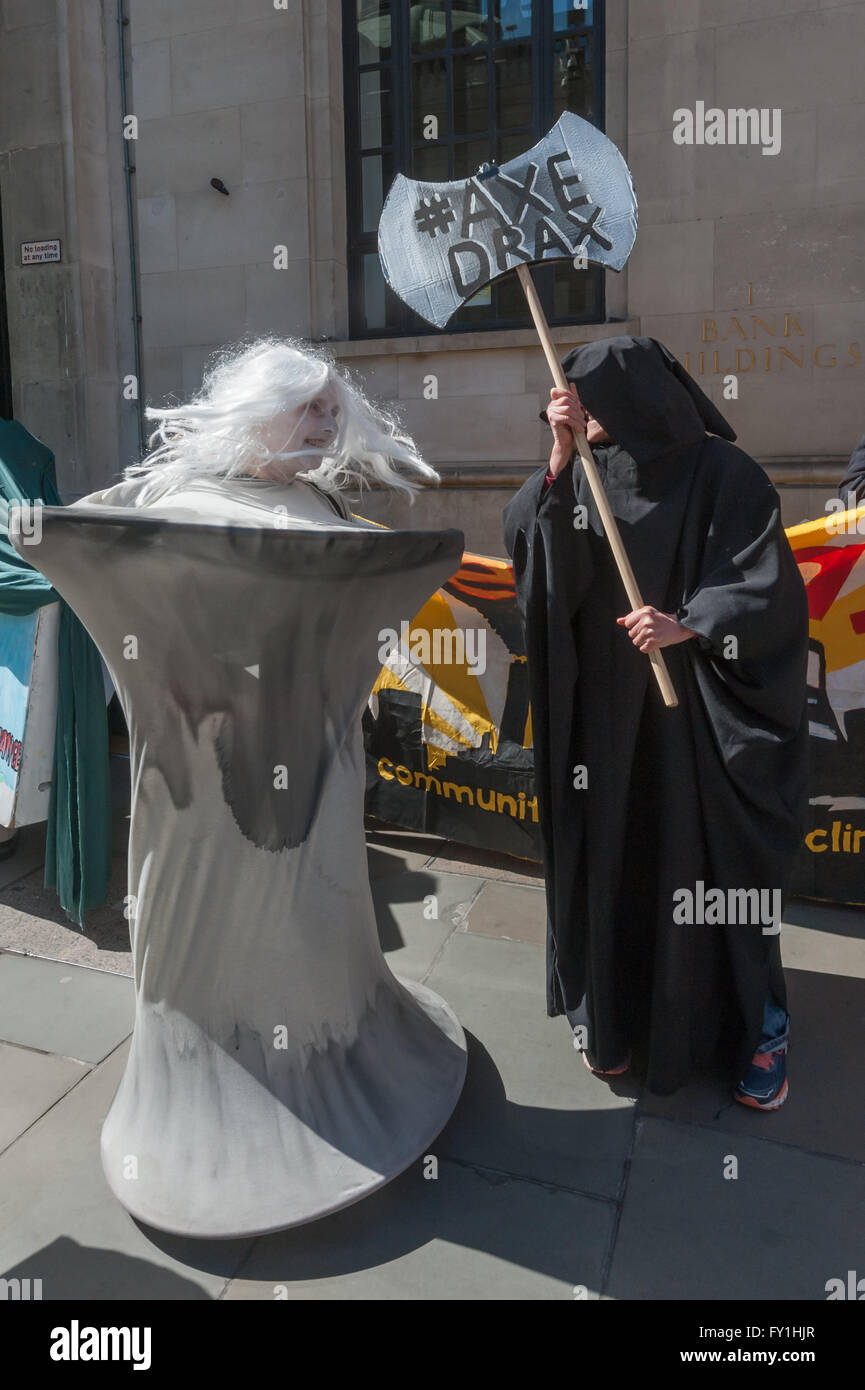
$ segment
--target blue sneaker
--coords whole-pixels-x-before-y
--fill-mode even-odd
[[[773,1052],[755,1052],[747,1074],[738,1085],[734,1094],[734,1099],[745,1105],[763,1110],[777,1110],[787,1098],[786,1058],[787,1042]]]

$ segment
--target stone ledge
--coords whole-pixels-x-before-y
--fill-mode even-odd
[[[544,460],[539,459],[524,462],[496,463],[443,463],[434,465],[441,478],[441,486],[445,488],[507,488],[522,484],[529,475],[540,467]],[[764,469],[775,486],[837,486],[846,468],[848,459],[844,456],[828,456],[818,461],[792,458],[756,458]]]
[[[325,340],[322,344],[338,358],[359,358],[388,355],[429,354],[447,350],[475,351],[508,348],[539,348],[539,339],[534,329],[516,329],[447,333],[432,333],[418,336],[343,340]],[[550,331],[552,342],[573,345],[621,335],[640,336],[640,322],[636,317],[621,321],[596,324],[577,324],[553,327]]]

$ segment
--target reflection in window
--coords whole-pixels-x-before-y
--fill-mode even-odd
[[[456,0],[452,12],[451,24],[452,28],[452,44],[453,48],[484,46],[488,41],[488,6],[485,0],[478,0],[478,3],[461,3],[461,0]]]
[[[553,115],[556,119],[565,111],[575,111],[593,120],[595,110],[594,76],[591,64],[592,49],[587,38],[583,37],[556,39],[554,57]]]
[[[361,65],[376,62],[389,60],[391,56],[391,29],[390,0],[357,0],[356,11],[356,21],[358,41],[358,60]]]
[[[532,0],[493,0],[493,17],[495,28],[495,39],[500,40],[509,40],[517,38],[530,38],[532,33]]]
[[[447,12],[450,7],[446,0],[438,0],[438,3],[415,3],[410,5],[410,31],[411,47],[414,52],[425,52],[446,47],[447,41]]]
[[[454,146],[453,155],[453,165],[452,178],[457,179],[467,178],[474,174],[481,165],[489,161],[490,156],[488,139],[462,142]]]
[[[384,197],[393,179],[393,161],[390,155],[364,156],[362,160],[362,208],[363,230],[377,232],[378,223],[383,205]]]
[[[572,0],[553,0],[553,24],[554,30],[557,34],[563,31],[575,31],[591,27],[593,22],[593,0],[586,0],[586,8],[575,7]]]
[[[367,335],[387,336],[399,329],[401,314],[401,305],[397,298],[386,285],[382,275],[379,259],[377,252],[364,253],[362,260],[364,320],[363,327]]]
[[[455,56],[452,63],[452,73],[454,128],[462,133],[486,132],[489,127],[489,62],[486,54],[471,53],[461,56]]]
[[[390,74],[387,68],[378,68],[360,74],[360,123],[362,148],[369,149],[390,145],[392,141]]]
[[[411,175],[416,179],[437,182],[447,181],[450,176],[449,163],[449,151],[447,146],[428,143],[414,146]]]
[[[446,132],[448,128],[448,80],[447,63],[444,58],[433,58],[412,63],[410,71],[412,94],[412,139],[428,138],[426,130],[428,119],[434,116],[439,131]]]
[[[494,59],[496,90],[496,124],[499,129],[531,126],[533,111],[532,89],[533,69],[531,44],[522,43],[496,49]]]

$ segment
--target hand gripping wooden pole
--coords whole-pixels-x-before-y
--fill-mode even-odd
[[[605,491],[601,483],[585,433],[574,434],[582,464],[632,610],[640,609],[644,604]],[[549,333],[549,327],[528,267],[521,263],[516,269],[556,386],[568,390],[569,385]],[[678,700],[665,663],[660,651],[656,649],[648,654],[666,706],[670,708],[677,706]]]

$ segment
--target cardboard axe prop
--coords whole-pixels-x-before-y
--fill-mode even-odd
[[[379,223],[378,250],[386,283],[417,313],[438,328],[444,328],[455,311],[488,283],[515,269],[523,288],[555,385],[569,389],[528,266],[533,263],[577,258],[621,271],[636,239],[637,207],[630,171],[613,142],[588,122],[566,111],[546,136],[526,153],[499,166],[485,165],[469,179],[443,183],[419,182],[398,174],[388,194]],[[578,434],[575,443],[632,609],[644,604],[584,432]],[[678,702],[663,658],[658,650],[648,654],[666,705],[674,707]]]

